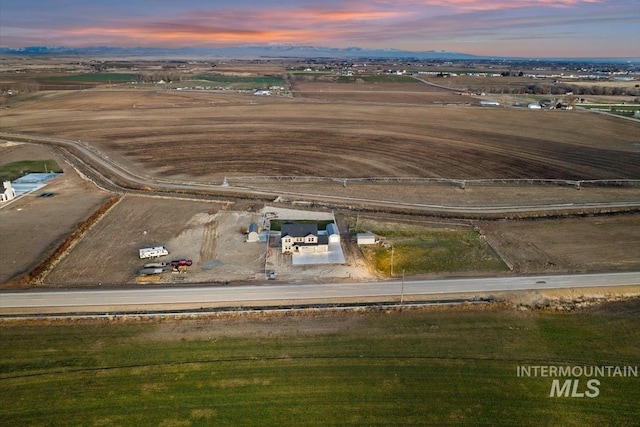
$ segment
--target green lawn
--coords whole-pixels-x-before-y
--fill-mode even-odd
[[[27,161],[21,161],[0,165],[0,181],[5,181],[7,180],[12,181],[29,173],[34,173],[55,172],[60,173],[63,171],[54,160],[29,160]]]
[[[351,232],[371,231],[385,241],[385,245],[361,246],[364,255],[379,273],[391,274],[392,252],[393,250],[393,276],[401,275],[403,270],[409,275],[450,272],[465,272],[469,271],[486,272],[495,272],[508,271],[508,267],[497,255],[477,231],[469,229],[460,229],[430,228],[418,225],[391,223],[367,220],[358,221],[356,230],[355,218],[349,218]]]
[[[293,319],[248,319],[198,321],[186,320],[167,328],[167,322],[126,324],[99,322],[80,324],[24,325],[4,323],[0,329],[0,399],[0,422],[4,425],[123,425],[461,425],[633,425],[640,416],[638,378],[602,378],[597,398],[549,398],[551,379],[516,377],[517,365],[637,365],[640,358],[640,301],[631,301],[591,313],[558,314],[504,310],[474,310],[375,312],[311,316]],[[280,333],[280,323],[308,328],[313,323],[320,332]],[[243,333],[234,332],[234,322],[241,326]],[[263,333],[267,323],[273,333]]]

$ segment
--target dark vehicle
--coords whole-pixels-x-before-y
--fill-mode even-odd
[[[192,264],[192,260],[186,259],[181,259],[179,260],[172,260],[170,264],[174,267],[181,266],[191,266]]]

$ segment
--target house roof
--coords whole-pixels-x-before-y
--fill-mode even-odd
[[[317,224],[313,223],[308,224],[306,223],[302,223],[298,224],[294,223],[283,223],[281,229],[281,236],[301,237],[305,237],[309,235],[314,235],[318,237]]]

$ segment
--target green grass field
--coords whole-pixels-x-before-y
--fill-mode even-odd
[[[54,76],[44,77],[40,79],[43,82],[76,82],[99,83],[115,83],[138,82],[139,76],[135,74],[123,73],[89,73],[85,74],[77,74],[62,76]]]
[[[640,301],[636,300],[578,313],[517,312],[507,309],[473,309],[385,312],[377,311],[275,318],[242,318],[131,323],[99,322],[45,325],[4,323],[0,329],[2,344],[0,351],[0,420],[3,425],[37,426],[102,425],[117,426],[266,425],[635,425],[640,416],[640,388],[636,377],[600,378],[599,395],[594,398],[549,397],[552,378],[517,377],[516,368],[523,365],[637,365],[640,359]]]
[[[355,232],[370,231],[384,239],[385,245],[361,246],[364,255],[378,272],[391,275],[392,252],[393,248],[393,272],[395,276],[401,275],[403,270],[408,275],[413,275],[433,273],[474,271],[483,272],[495,272],[508,271],[508,267],[497,255],[476,230],[462,229],[429,228],[418,225],[403,224],[390,224],[382,222],[367,220],[359,221],[356,230],[355,219],[349,218],[350,228]]]
[[[54,160],[33,160],[31,161],[24,161],[14,162],[2,165],[0,165],[0,181],[5,181],[7,180],[12,181],[29,173],[33,173],[56,172],[61,174],[62,170]]]

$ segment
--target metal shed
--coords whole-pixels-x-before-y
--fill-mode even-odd
[[[256,223],[250,223],[246,241],[249,242],[255,243],[260,241],[259,231],[258,226]]]
[[[356,237],[357,237],[357,244],[360,245],[371,245],[376,243],[376,239],[375,234],[368,232],[366,233],[358,233]]]

